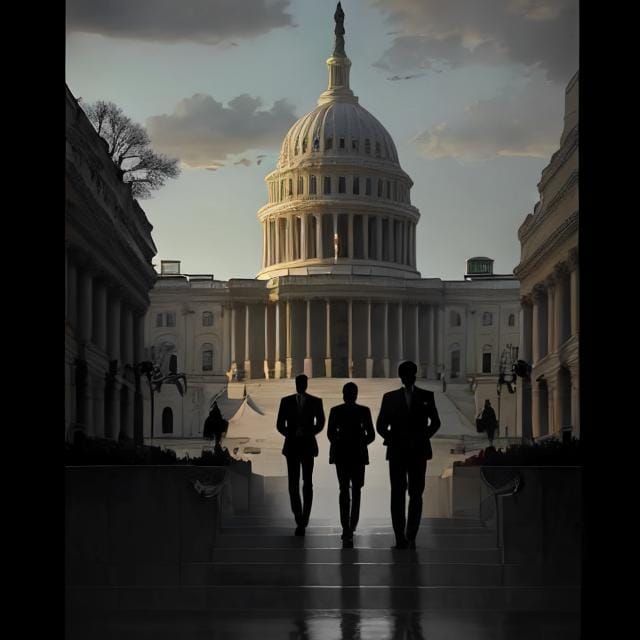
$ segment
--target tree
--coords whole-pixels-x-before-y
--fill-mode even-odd
[[[106,141],[111,158],[121,172],[123,181],[131,184],[131,193],[136,198],[149,198],[152,191],[160,188],[164,185],[167,178],[177,178],[180,174],[178,159],[173,159],[153,151],[148,133],[143,126],[133,121],[114,103],[100,100],[83,106],[84,111],[99,135]]]

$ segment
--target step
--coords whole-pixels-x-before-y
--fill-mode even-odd
[[[402,586],[478,586],[482,585],[501,586],[503,578],[502,566],[498,564],[483,564],[387,563],[314,563],[308,562],[304,564],[288,563],[242,562],[219,562],[215,563],[190,563],[181,565],[180,585],[257,585],[286,586],[295,584],[309,586],[374,586],[387,584]]]
[[[333,548],[239,548],[227,547],[213,549],[212,560],[234,562],[269,562],[282,563],[327,562],[363,562],[386,563],[393,562],[399,564],[406,563],[413,564],[417,562],[499,564],[501,560],[501,552],[498,548],[486,549],[436,549],[418,548],[414,551],[398,551],[387,548],[379,548],[359,547],[351,549]]]
[[[284,526],[229,526],[223,525],[220,530],[220,535],[292,535],[296,527],[295,522],[291,522]],[[427,535],[459,535],[470,536],[491,534],[496,535],[484,527],[473,528],[469,527],[462,528],[443,528],[434,529],[420,528],[419,537]],[[306,535],[342,535],[342,527],[334,525],[328,526],[319,526],[310,524],[305,531]],[[393,534],[393,529],[391,525],[374,527],[361,527],[359,524],[356,533],[360,535]]]
[[[261,526],[290,527],[294,521],[293,515],[280,516],[276,515],[241,515],[225,516],[222,523],[224,527]],[[469,529],[485,528],[479,519],[449,518],[422,518],[419,528],[434,529]],[[386,518],[360,518],[359,527],[378,527],[391,526],[391,520],[390,516]],[[325,526],[339,526],[339,518],[336,514],[336,518],[310,518],[309,527]]]
[[[576,587],[514,587],[482,586],[478,587],[460,586],[426,586],[414,587],[381,585],[377,586],[277,586],[220,585],[216,586],[120,587],[67,587],[66,592],[67,611],[200,611],[246,610],[248,602],[253,605],[252,609],[284,610],[299,609],[391,609],[398,611],[436,610],[497,611],[531,611],[578,612],[580,603],[580,589]]]
[[[316,534],[310,533],[303,537],[296,537],[290,529],[289,535],[267,534],[258,535],[250,534],[218,535],[215,543],[216,547],[255,548],[259,547],[264,548],[342,548],[342,542],[339,534]],[[496,533],[486,533],[474,535],[456,534],[444,534],[419,532],[416,542],[416,547],[431,549],[488,548],[496,548]],[[360,534],[356,532],[354,542],[355,547],[389,548],[395,544],[395,536],[391,533]]]

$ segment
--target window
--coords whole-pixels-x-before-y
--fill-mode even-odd
[[[288,196],[292,196],[293,194],[293,180],[294,179],[290,178],[288,180]]]
[[[324,179],[324,194],[331,194],[331,179],[329,176],[325,176]]]
[[[492,313],[488,312],[484,312],[482,316],[482,325],[485,326],[492,326],[493,322],[493,318]]]
[[[511,327],[515,327],[515,313],[514,315],[513,313],[509,315],[508,320],[508,326]]]
[[[341,193],[346,193],[346,181],[345,177],[340,176],[342,177],[339,177],[338,192]]]
[[[304,191],[304,180],[303,176],[299,176],[298,181],[297,193],[298,195],[302,195]]]
[[[309,179],[309,194],[314,196],[317,192],[317,184],[316,177],[315,175],[311,175]]]
[[[164,314],[160,313],[156,315],[156,327],[162,327],[163,325],[163,315]]]
[[[491,372],[491,362],[492,354],[490,353],[483,353],[482,356],[482,373],[485,373],[490,374]]]
[[[390,199],[391,197],[391,185],[390,181],[386,181],[386,195],[387,199]]]
[[[340,138],[339,141],[339,147],[340,149],[344,149],[345,147],[345,140],[344,138]]]
[[[202,371],[213,371],[213,348],[212,344],[208,343],[204,343],[202,347]]]
[[[365,195],[371,196],[372,192],[372,183],[371,178],[366,178],[365,189]]]
[[[164,407],[162,414],[162,434],[168,433],[167,434],[173,433],[173,413],[171,407]]]
[[[352,139],[351,143],[351,147],[353,151],[358,151],[359,146],[359,142],[358,139]]]
[[[294,155],[298,155],[298,146],[297,141],[294,149]]]
[[[325,141],[325,150],[328,150],[332,149],[333,138],[331,137],[327,137]]]
[[[306,153],[307,149],[307,140],[305,137],[302,142],[302,153]]]
[[[394,201],[398,201],[398,187],[397,182],[394,181],[393,186],[393,197]]]
[[[450,378],[457,378],[460,373],[460,345],[456,343],[450,347]]]
[[[461,326],[461,315],[456,311],[451,310],[453,311],[450,311],[450,327],[457,327]]]
[[[313,151],[318,151],[320,145],[319,138],[315,138],[313,144]]]
[[[352,191],[354,195],[359,195],[359,178],[354,176],[353,181],[353,186]]]
[[[378,179],[377,190],[377,195],[378,197],[382,197],[383,191],[383,181],[380,179]]]
[[[286,181],[282,180],[280,182],[280,199],[281,201],[284,197],[284,186],[285,182]]]
[[[365,153],[369,155],[371,154],[371,144],[369,138],[365,139]]]
[[[202,315],[202,326],[213,326],[213,313],[208,311],[204,311]]]
[[[381,149],[380,144],[381,143],[377,142],[375,144],[375,153],[376,157],[380,157],[381,155]]]
[[[169,327],[175,327],[176,325],[176,316],[174,312],[172,312],[166,314],[166,326]]]

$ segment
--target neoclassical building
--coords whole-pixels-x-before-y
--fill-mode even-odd
[[[401,167],[394,141],[382,124],[359,103],[350,86],[351,63],[344,50],[344,41],[338,27],[333,55],[327,60],[329,81],[315,109],[298,120],[285,136],[275,170],[266,176],[267,202],[257,213],[263,240],[262,268],[255,279],[215,280],[212,275],[182,275],[178,261],[165,261],[151,297],[145,335],[148,357],[165,367],[170,353],[177,353],[179,369],[188,375],[189,390],[183,399],[170,389],[159,396],[154,433],[198,436],[211,399],[227,380],[290,378],[303,371],[310,377],[356,378],[395,377],[398,363],[409,358],[418,364],[420,377],[464,382],[478,374],[497,377],[503,353],[519,345],[519,285],[513,275],[495,276],[490,258],[470,259],[465,277],[456,282],[421,277],[416,261],[416,229],[421,214],[411,203],[412,180]]]
[[[147,390],[136,375],[135,365],[144,359],[144,324],[149,301],[149,292],[157,277],[151,261],[157,250],[151,236],[151,226],[108,153],[106,146],[67,87],[66,91],[65,248],[65,437],[70,438],[77,429],[96,437],[118,438],[121,432],[140,441],[149,427]]]
[[[559,148],[543,171],[538,187],[540,198],[533,211],[527,216],[518,233],[521,244],[521,261],[514,271],[521,284],[522,309],[521,357],[532,365],[531,383],[522,385],[521,402],[522,429],[525,434],[536,437],[569,432],[579,437],[580,429],[579,404],[579,276],[578,243],[579,192],[578,147],[578,71],[566,87],[564,125]]]

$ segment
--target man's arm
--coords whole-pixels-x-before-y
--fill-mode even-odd
[[[276,425],[277,430],[284,436],[287,437],[287,428],[285,416],[285,398],[281,398]]]
[[[369,407],[364,407],[365,411],[365,416],[364,414],[365,422],[365,444],[368,445],[375,440],[375,431],[372,420],[371,412]]]
[[[433,401],[429,403],[429,412],[428,410],[429,425],[427,429],[427,436],[430,438],[437,432],[441,425],[441,423],[437,409],[435,403],[435,398],[433,398]]]
[[[323,429],[325,422],[325,417],[322,400],[321,398],[317,398],[317,407],[316,420],[316,424],[314,428],[314,434],[320,433]]]
[[[390,415],[389,400],[386,393],[383,398],[376,424],[376,430],[385,441],[390,436],[389,428],[389,423]]]
[[[335,411],[335,407],[332,407],[330,411],[328,422],[327,435],[329,441],[333,443],[337,440],[337,428]]]

